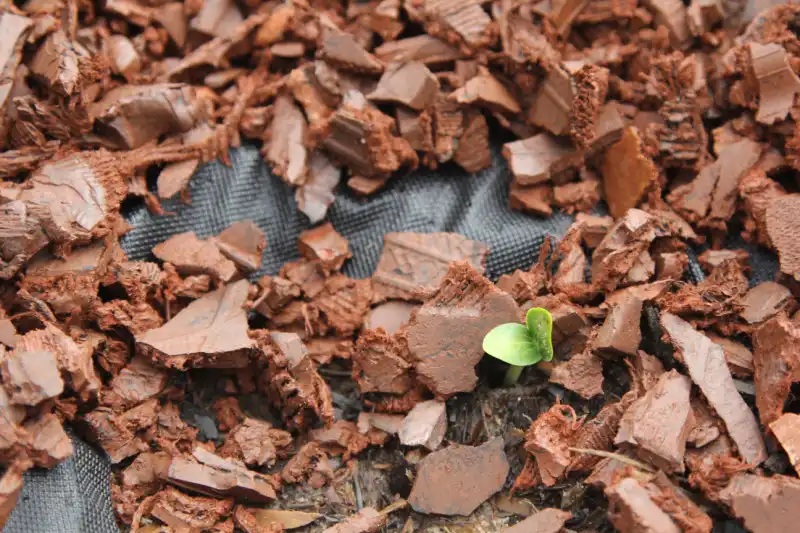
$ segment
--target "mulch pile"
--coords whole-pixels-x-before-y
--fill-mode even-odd
[[[14,508],[26,469],[54,466],[74,453],[65,425],[102,448],[115,467],[111,490],[119,523],[137,532],[271,533],[308,525],[332,533],[369,533],[389,525],[411,532],[432,515],[475,517],[488,507],[512,533],[617,530],[626,533],[711,533],[713,521],[736,520],[752,533],[794,532],[800,520],[800,419],[792,390],[800,378],[800,224],[800,120],[800,7],[780,4],[756,13],[746,2],[713,0],[545,0],[534,2],[451,0],[388,0],[363,2],[220,0],[31,0],[2,7],[0,63],[0,358],[0,528]],[[488,246],[454,233],[388,233],[378,266],[370,279],[351,279],[340,271],[351,255],[348,241],[324,220],[340,182],[368,196],[414,168],[453,164],[474,173],[491,165],[493,138],[515,138],[501,147],[512,176],[509,206],[542,217],[558,209],[579,213],[561,241],[547,240],[531,267],[491,281],[483,275]],[[274,173],[296,190],[297,207],[316,225],[298,238],[298,259],[251,283],[269,246],[257,225],[241,220],[210,239],[182,233],[152,248],[155,261],[129,261],[118,241],[130,229],[120,212],[123,201],[134,195],[165,216],[160,200],[178,196],[190,202],[187,185],[198,165],[219,158],[246,140],[256,141]],[[481,407],[485,423],[452,439],[453,401],[486,388],[481,340],[497,324],[520,321],[530,307],[544,307],[553,314],[556,360],[527,371],[522,383],[546,380],[559,398],[530,413],[530,427],[491,431],[492,409]],[[382,447],[399,452],[404,467],[379,506],[362,504],[361,488],[341,496],[356,476],[360,459]],[[598,495],[603,523],[587,521],[586,508],[567,503],[532,513],[519,497],[579,486]],[[723,246],[731,232],[779,255],[777,279],[750,286],[748,252]],[[185,406],[202,394],[210,374],[214,380],[213,419],[189,418]],[[689,250],[704,243],[702,282],[688,283]],[[291,507],[303,493],[325,496],[313,513]],[[610,215],[592,214],[603,199]]]

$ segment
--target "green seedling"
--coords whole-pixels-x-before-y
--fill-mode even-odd
[[[549,311],[542,308],[532,308],[527,312],[525,325],[517,323],[508,323],[500,325],[491,330],[483,339],[483,350],[488,354],[510,365],[505,377],[505,385],[509,387],[513,386],[517,383],[523,367],[533,365],[543,360],[550,361],[553,357],[552,334],[552,317]]]

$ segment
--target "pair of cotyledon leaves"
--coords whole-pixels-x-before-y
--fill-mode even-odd
[[[542,360],[549,361],[553,359],[552,332],[552,315],[544,308],[532,308],[527,312],[525,324],[513,323],[503,324],[494,328],[484,337],[483,344],[484,352],[513,366],[527,366],[535,364]]]

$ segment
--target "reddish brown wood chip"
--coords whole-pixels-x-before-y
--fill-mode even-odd
[[[428,449],[434,451],[441,445],[447,430],[447,416],[445,403],[437,400],[430,400],[416,405],[406,416],[398,433],[401,444],[408,446],[424,446]]]
[[[13,465],[6,470],[0,479],[0,528],[4,527],[11,513],[15,507],[23,485],[22,470]]]
[[[752,42],[747,44],[752,67],[752,73],[757,80],[759,89],[759,102],[756,120],[764,124],[773,124],[786,118],[794,100],[795,95],[800,91],[800,79],[794,72],[789,64],[786,50],[778,43],[763,44]]]
[[[220,457],[198,446],[192,453],[192,459],[180,457],[174,457],[170,464],[167,475],[167,481],[176,485],[204,494],[212,496],[240,498],[256,502],[267,502],[276,498],[276,492],[265,476],[249,470],[242,465]]]
[[[751,289],[741,298],[739,302],[742,307],[741,316],[748,324],[754,324],[762,322],[774,316],[781,311],[791,312],[795,306],[795,301],[790,290],[786,286],[772,282],[765,282],[757,285]]]
[[[437,395],[444,398],[459,392],[469,392],[477,385],[477,378],[474,368],[483,355],[482,344],[483,337],[496,326],[504,323],[519,321],[519,308],[511,296],[497,288],[470,264],[462,261],[452,263],[435,296],[418,310],[405,330],[409,352],[419,379]]]
[[[796,216],[797,210],[800,206],[800,195],[790,195],[776,198],[769,202],[766,212],[766,224],[767,234],[772,246],[777,251],[780,261],[780,271],[796,280],[800,279],[800,246],[798,246]]]
[[[796,472],[800,469],[800,415],[792,413],[784,413],[781,417],[769,424],[769,429],[782,446]]]
[[[655,385],[629,407],[622,419],[615,441],[615,445],[630,445],[641,458],[668,472],[681,472],[684,468],[683,460],[688,437],[696,423],[690,406],[689,397],[691,390],[691,381],[687,378],[673,370],[661,375]]]
[[[232,284],[208,294],[190,304],[162,327],[147,332],[136,337],[138,352],[164,366],[183,370],[192,367],[231,368],[241,368],[246,367],[256,344],[248,337],[247,315],[244,306],[250,285],[244,280]]]
[[[749,464],[758,464],[766,458],[766,449],[755,417],[736,389],[726,363],[723,349],[683,320],[669,313],[661,313],[661,324],[668,339],[676,349],[676,355],[685,365],[692,380],[698,386],[708,402],[725,424],[730,436],[736,444],[743,459]],[[765,413],[759,408],[759,413],[764,423]]]
[[[723,491],[721,496],[731,507],[735,515],[743,521],[748,530],[754,533],[771,533],[777,531],[789,531],[796,527],[796,523],[800,518],[800,482],[796,479],[779,475],[770,478],[751,474],[743,473],[734,476],[730,483]]]
[[[455,444],[445,449],[433,453],[424,458],[420,463],[411,493],[408,499],[410,505],[415,511],[426,514],[457,515],[468,516],[482,503],[502,489],[509,471],[509,467],[503,447],[503,440],[498,437],[480,446],[472,447]],[[479,476],[474,474],[480,472]]]
[[[409,370],[412,366],[408,359],[407,347],[403,341],[380,330],[365,330],[359,337],[352,355],[353,365],[353,377],[363,392],[378,392],[402,394],[410,389],[412,382]]]
[[[298,238],[298,251],[310,261],[318,261],[329,271],[340,270],[346,260],[352,256],[348,241],[334,229],[332,223],[325,223],[315,228],[303,231]]]
[[[552,179],[565,171],[579,166],[583,160],[583,155],[569,142],[546,133],[542,133],[533,137],[505,144],[503,148],[503,154],[516,181],[521,185],[531,185]]]
[[[433,103],[439,90],[439,84],[438,80],[423,63],[414,61],[390,65],[380,80],[376,89],[367,96],[370,100],[385,103],[399,103],[416,110],[423,110]]]
[[[189,275],[198,274],[208,274],[221,281],[228,282],[236,275],[236,267],[234,263],[223,255],[216,244],[212,241],[199,239],[193,231],[175,235],[169,239],[153,247],[153,254],[158,258],[175,266],[180,273]]]
[[[788,398],[792,384],[800,379],[800,328],[785,315],[781,314],[760,326],[753,334],[753,358],[755,369],[756,404],[761,422],[766,426],[779,418],[783,412],[785,402]]]
[[[601,359],[588,350],[584,350],[572,356],[570,360],[555,366],[549,378],[550,382],[557,383],[574,392],[583,398],[589,399],[602,393],[603,380],[602,365]]]
[[[633,477],[626,477],[606,488],[605,493],[609,501],[609,518],[614,527],[622,533],[632,533],[645,531],[655,533],[680,533],[681,530],[668,514],[655,503],[647,489]]]
[[[609,205],[609,211],[614,218],[618,218],[624,215],[628,209],[636,207],[643,198],[646,192],[654,183],[657,177],[657,169],[652,160],[643,153],[643,144],[635,128],[627,127],[624,132],[621,139],[607,150],[604,156],[602,170],[605,198]]]
[[[251,220],[245,220],[231,225],[211,240],[219,248],[221,253],[245,271],[254,271],[260,268],[262,260],[262,254],[267,244],[262,230]]]
[[[596,336],[592,342],[592,349],[600,355],[607,357],[617,357],[621,355],[633,355],[637,353],[642,338],[640,325],[643,303],[641,299],[631,296],[611,308],[603,324],[597,331]]]
[[[715,335],[709,334],[708,337],[715,343],[722,346],[728,366],[734,376],[739,377],[747,377],[752,376],[754,370],[753,353],[744,345],[733,340]]]
[[[467,261],[477,269],[483,270],[488,248],[482,242],[470,240],[460,235],[452,233],[389,233],[384,236],[384,248],[372,279],[376,296],[382,299],[395,298],[411,300],[421,300],[434,294],[448,270],[448,264],[452,261]]]

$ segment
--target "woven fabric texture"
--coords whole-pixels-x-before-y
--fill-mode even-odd
[[[353,258],[344,267],[345,274],[358,278],[368,277],[374,270],[382,249],[384,234],[397,231],[433,232],[438,231],[456,232],[490,245],[486,274],[493,279],[519,268],[528,268],[537,257],[540,246],[547,235],[561,237],[572,222],[572,217],[561,213],[542,219],[511,211],[508,206],[509,172],[497,149],[491,168],[471,175],[450,166],[434,172],[419,170],[394,179],[384,191],[365,200],[341,189],[328,217],[336,229],[350,241]],[[296,210],[293,191],[270,173],[255,147],[246,146],[231,152],[231,168],[215,163],[204,166],[190,182],[191,205],[174,202],[164,202],[164,209],[176,213],[171,216],[155,216],[140,204],[125,213],[134,229],[122,239],[122,247],[131,259],[152,260],[151,247],[177,233],[194,230],[201,238],[215,235],[236,221],[251,219],[265,232],[268,242],[261,271],[253,275],[252,280],[263,274],[276,274],[283,264],[299,257],[296,246],[298,234],[309,227],[306,217]],[[104,458],[90,446],[76,441],[76,456],[51,471],[28,472],[20,500],[3,533],[118,533],[111,507],[109,483],[110,469]],[[753,282],[773,279],[777,264],[774,258],[752,247],[745,247],[753,253]],[[692,253],[689,277],[697,282],[703,275],[694,258],[699,249]],[[733,238],[730,246],[743,247],[742,243]]]

